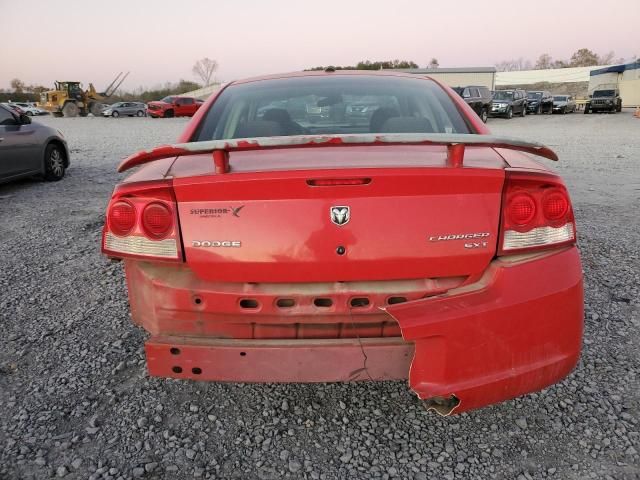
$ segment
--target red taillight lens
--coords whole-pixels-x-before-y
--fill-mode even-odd
[[[512,170],[507,170],[503,198],[503,208],[501,224],[499,255],[503,255],[573,244],[575,240],[575,226],[573,213],[566,189],[558,177],[550,174]]]
[[[118,201],[111,206],[108,212],[108,224],[113,233],[119,236],[126,236],[132,231],[136,223],[136,212],[134,207],[130,203],[123,201]]]
[[[534,218],[536,211],[536,207],[535,202],[531,196],[527,194],[521,193],[513,196],[509,202],[507,209],[510,220],[517,225],[526,225]]]
[[[107,220],[103,231],[102,246],[103,253],[112,258],[136,258],[169,261],[182,261],[182,246],[180,236],[177,205],[171,181],[151,181],[149,182],[134,182],[122,184],[116,187],[107,211]]]
[[[558,220],[563,218],[567,213],[569,206],[569,201],[565,194],[558,191],[550,191],[542,199],[542,208],[545,217],[550,220]]]
[[[150,238],[155,239],[160,239],[166,237],[171,231],[174,225],[172,213],[166,205],[162,203],[151,203],[144,208],[142,215],[142,224],[145,231]]]

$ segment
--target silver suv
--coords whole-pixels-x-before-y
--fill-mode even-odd
[[[146,104],[139,102],[119,102],[111,105],[105,108],[102,112],[103,116],[110,116],[115,118],[122,116],[136,116],[141,117],[146,116]]]

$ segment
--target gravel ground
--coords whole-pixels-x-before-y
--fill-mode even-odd
[[[306,385],[250,385],[189,382],[147,378],[142,346],[145,334],[130,323],[121,265],[108,263],[99,253],[100,231],[107,199],[119,177],[114,170],[119,159],[136,150],[174,140],[186,123],[183,119],[43,119],[38,121],[56,126],[66,134],[73,156],[68,176],[60,183],[25,181],[0,187],[0,319],[4,344],[0,352],[0,480],[60,477],[72,479],[197,478],[277,479],[281,478],[526,479],[640,479],[640,463],[639,258],[640,122],[627,111],[616,115],[568,115],[489,120],[493,132],[542,141],[556,148],[562,160],[556,167],[570,186],[577,215],[585,275],[586,307],[584,355],[576,371],[561,383],[541,392],[478,411],[445,419],[424,411],[403,382]]]

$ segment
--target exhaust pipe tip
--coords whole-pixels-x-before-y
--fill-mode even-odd
[[[432,410],[441,416],[448,416],[458,407],[461,402],[454,394],[447,397],[434,397],[422,400],[424,408],[428,411]]]

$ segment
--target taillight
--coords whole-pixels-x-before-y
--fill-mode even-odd
[[[510,198],[507,207],[507,214],[512,222],[517,225],[526,225],[532,220],[536,212],[536,207],[534,199],[529,194],[523,193],[519,193]]]
[[[502,205],[501,232],[499,254],[503,255],[560,246],[575,243],[576,236],[574,216],[567,190],[558,177],[550,174],[512,171],[507,170]]]
[[[116,235],[124,236],[130,233],[135,226],[136,220],[136,215],[135,208],[130,203],[123,201],[117,201],[110,206],[107,215],[109,227]]]
[[[107,210],[107,216],[103,232],[102,251],[109,257],[155,258],[160,260],[175,261],[182,261],[182,252],[176,203],[171,183],[164,181],[155,181],[119,185],[115,190]]]
[[[151,239],[161,239],[166,237],[170,232],[174,224],[174,214],[166,204],[157,202],[158,203],[151,203],[144,207],[142,214],[142,224],[145,232]]]

